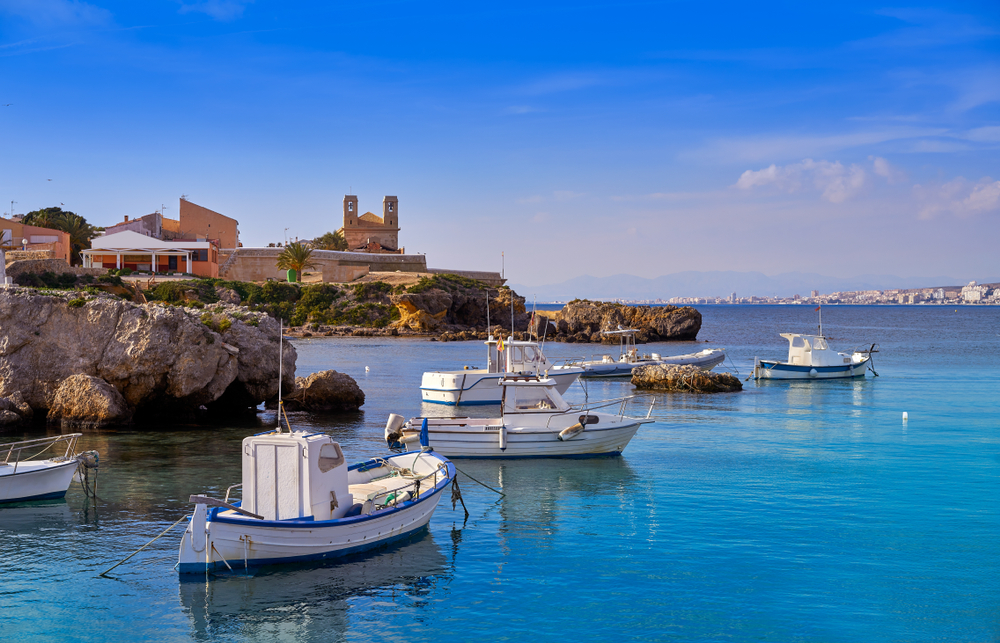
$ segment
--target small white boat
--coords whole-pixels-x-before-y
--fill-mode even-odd
[[[754,379],[781,379],[785,380],[798,379],[831,379],[864,377],[870,365],[871,355],[875,350],[875,345],[867,350],[848,353],[835,351],[830,348],[824,336],[789,333],[780,334],[789,341],[789,349],[788,360],[784,362],[772,360],[755,359],[753,374]]]
[[[507,377],[500,381],[502,392],[502,416],[495,418],[414,418],[404,423],[400,416],[392,415],[386,428],[386,438],[390,446],[401,444],[409,447],[425,442],[436,451],[450,457],[501,458],[530,457],[567,457],[620,455],[642,424],[653,420],[624,416],[624,409],[630,397],[575,407],[571,406],[561,397],[554,379],[533,377]],[[597,412],[593,409],[618,404],[618,414]]]
[[[657,353],[639,354],[635,341],[636,329],[620,329],[612,331],[603,331],[603,335],[617,335],[621,341],[619,355],[616,359],[611,355],[604,355],[599,359],[570,361],[565,365],[558,365],[550,371],[551,376],[556,376],[565,368],[583,368],[583,373],[579,376],[584,378],[599,377],[630,377],[635,367],[651,365],[692,365],[707,372],[725,360],[725,352],[721,349],[705,349],[696,353],[673,356],[663,356]]]
[[[278,430],[249,437],[243,440],[242,481],[242,502],[221,501],[203,496],[191,496],[195,509],[180,544],[178,570],[184,574],[288,562],[337,558],[409,537],[427,525],[444,489],[454,480],[454,465],[431,450],[403,453],[348,466],[338,443],[326,434],[282,431]]]
[[[0,455],[3,459],[0,463],[0,503],[7,503],[61,498],[65,496],[80,463],[84,462],[91,467],[97,467],[97,452],[92,451],[81,454],[75,452],[77,442],[82,433],[75,433],[15,442],[0,445]],[[47,453],[51,454],[48,459],[37,459]]]
[[[485,343],[487,347],[487,369],[466,369],[458,371],[430,371],[423,374],[421,385],[422,401],[450,405],[466,405],[499,404],[501,400],[501,388],[497,385],[502,378],[510,376],[541,376],[548,372],[550,377],[555,380],[557,388],[562,395],[585,370],[579,367],[557,367],[546,358],[538,342],[528,341],[498,340],[490,336]]]

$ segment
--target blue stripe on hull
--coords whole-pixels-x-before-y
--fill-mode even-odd
[[[54,492],[21,498],[2,500],[0,504],[4,504],[20,502],[24,502],[42,500],[60,499],[65,497],[67,490],[58,492]]]
[[[523,455],[478,455],[474,456],[464,455],[452,455],[447,457],[450,459],[487,459],[491,460],[502,459],[506,460],[525,459],[538,459],[542,458],[555,459],[586,459],[606,457],[615,457],[623,455],[621,451],[611,451],[613,452],[581,454],[567,454],[563,455],[557,454]]]
[[[245,566],[243,558],[226,561],[232,569],[251,567],[322,560],[331,560],[384,547],[410,537],[423,530],[427,529],[427,523],[412,530],[381,540],[335,551],[301,556],[266,559],[250,559]],[[229,570],[223,561],[215,561],[211,564],[201,563],[183,563],[178,566],[178,573],[183,574],[199,574],[219,570]]]
[[[431,400],[425,398],[421,400],[426,403],[443,404],[441,405],[456,406],[460,405],[462,406],[485,405],[499,405],[501,400],[491,401],[464,401],[459,404],[453,401]]]

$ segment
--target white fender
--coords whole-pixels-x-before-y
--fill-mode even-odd
[[[810,377],[816,377],[818,373],[818,371],[814,368],[812,369],[810,369],[809,373]]]
[[[500,450],[503,451],[507,448],[507,439],[506,430],[505,426],[501,426],[498,432],[499,446]]]
[[[584,425],[579,422],[562,430],[558,435],[558,440],[565,441],[572,439],[585,430]]]
[[[390,413],[387,422],[385,429],[385,438],[387,442],[391,443],[399,440],[401,433],[401,428],[405,421],[403,417],[394,413]]]

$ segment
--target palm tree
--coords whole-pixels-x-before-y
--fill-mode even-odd
[[[290,281],[296,280],[302,273],[305,268],[311,268],[316,265],[311,261],[312,249],[308,248],[299,242],[288,243],[277,259],[277,268],[281,270],[289,270],[295,272],[295,279],[290,279]]]
[[[342,232],[337,231],[335,232],[328,232],[319,237],[312,242],[313,248],[324,250],[331,250],[344,251],[349,248]]]
[[[63,231],[69,234],[71,255],[70,260],[71,264],[82,264],[80,252],[91,247],[91,241],[98,233],[97,229],[88,223],[85,218],[70,211],[65,211],[58,207],[52,207],[30,212],[22,219],[23,224]]]

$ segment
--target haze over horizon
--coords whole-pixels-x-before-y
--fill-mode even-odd
[[[802,272],[845,278],[871,274],[989,280],[1000,274],[1000,46],[1000,4],[988,2],[774,6],[651,2],[634,4],[508,3],[501,7],[403,2],[342,5],[238,0],[167,0],[151,3],[62,0],[0,0],[0,123],[4,144],[0,160],[0,205],[17,213],[60,204],[101,226],[166,207],[165,216],[175,216],[179,195],[239,220],[244,245],[258,246],[292,237],[311,238],[340,227],[342,196],[357,193],[361,210],[379,211],[382,195],[399,196],[400,242],[410,252],[427,253],[430,267],[500,271],[503,250],[506,276],[514,283],[540,287],[591,274],[599,278],[626,273],[651,278],[687,271]]]

